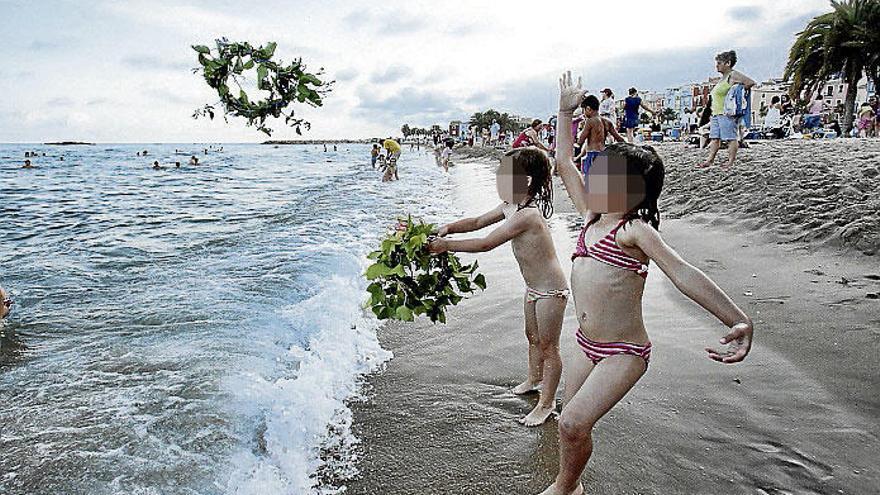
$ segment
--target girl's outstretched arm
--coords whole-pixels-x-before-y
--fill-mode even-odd
[[[483,252],[491,250],[521,234],[533,226],[537,220],[536,215],[519,213],[514,215],[506,222],[485,237],[465,240],[452,240],[439,237],[429,243],[428,248],[431,253],[438,254],[448,251],[453,252]]]
[[[559,80],[560,92],[559,112],[557,118],[557,149],[556,156],[558,173],[569,196],[578,212],[586,218],[590,213],[587,204],[587,196],[584,183],[572,159],[573,146],[571,132],[571,125],[573,112],[585,97],[579,80],[576,87],[572,82],[570,72],[565,72]]]
[[[746,357],[750,350],[752,340],[753,326],[751,319],[708,277],[700,270],[684,260],[669,246],[664,242],[657,231],[642,221],[634,221],[617,235],[620,245],[639,248],[660,267],[682,293],[700,305],[715,316],[732,330],[719,342],[732,345],[728,351],[720,351],[710,348],[706,348],[710,358],[723,363],[733,363],[741,361]]]
[[[477,217],[466,218],[445,225],[438,230],[437,235],[444,238],[447,234],[464,233],[479,230],[485,227],[501,221],[504,217],[501,204],[499,206]]]

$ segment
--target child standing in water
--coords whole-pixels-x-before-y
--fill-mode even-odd
[[[564,404],[559,423],[560,469],[555,481],[542,495],[580,495],[585,491],[579,480],[592,452],[592,430],[597,421],[625,396],[647,370],[652,347],[644,326],[641,311],[644,286],[651,259],[668,276],[679,290],[718,318],[729,330],[720,342],[730,347],[725,351],[706,348],[709,358],[722,363],[735,363],[743,360],[750,351],[753,329],[751,319],[706,275],[685,261],[661,239],[657,231],[659,224],[658,200],[664,180],[664,163],[652,148],[619,143],[606,147],[607,156],[594,162],[586,186],[571,159],[572,146],[567,133],[561,133],[558,154],[559,174],[572,201],[585,222],[573,258],[571,282],[578,323],[576,338],[585,356],[573,366],[567,367]],[[585,97],[580,85],[573,86],[569,72],[560,79],[560,97],[558,123],[561,129],[569,129],[573,111]]]
[[[551,165],[547,156],[538,149],[528,147],[512,150],[504,155],[497,173],[497,189],[503,202],[496,208],[476,218],[466,218],[444,226],[438,230],[439,237],[428,246],[432,253],[453,252],[487,252],[510,240],[527,288],[524,297],[525,332],[529,343],[528,358],[528,378],[511,390],[516,394],[523,394],[541,389],[539,401],[535,408],[519,422],[528,426],[543,424],[555,409],[555,397],[561,374],[561,360],[559,350],[559,337],[569,291],[556,252],[546,219],[552,215],[552,196]],[[485,237],[463,240],[451,240],[444,238],[448,234],[461,233],[479,230],[504,220],[503,224]]]

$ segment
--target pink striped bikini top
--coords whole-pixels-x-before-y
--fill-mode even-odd
[[[616,241],[616,234],[619,229],[628,219],[622,219],[607,235],[587,248],[584,239],[586,230],[592,224],[586,224],[581,230],[575,251],[572,255],[572,261],[578,257],[589,257],[606,264],[623,269],[635,272],[643,278],[647,277],[648,269],[648,265],[635,258],[632,257],[623,252]]]

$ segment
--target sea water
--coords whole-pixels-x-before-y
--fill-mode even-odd
[[[0,145],[0,284],[10,291],[16,304],[0,331],[0,494],[196,494],[286,494],[333,493],[339,490],[320,481],[352,474],[355,441],[349,429],[351,416],[345,402],[359,398],[361,378],[391,357],[376,341],[379,322],[363,311],[365,257],[398,214],[412,213],[431,221],[448,217],[450,180],[424,151],[405,151],[400,162],[400,182],[383,183],[370,165],[368,145],[340,145],[335,153],[318,146],[218,145],[97,145],[90,146]],[[21,169],[26,151],[37,151],[33,169]],[[199,165],[187,164],[191,155],[199,157]],[[154,159],[165,168],[153,171]]]

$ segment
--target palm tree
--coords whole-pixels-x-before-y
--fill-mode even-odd
[[[858,82],[865,72],[876,81],[880,67],[880,0],[831,0],[833,11],[813,18],[798,35],[790,51],[783,78],[793,81],[789,92],[793,98],[798,98],[803,91],[811,94],[832,77],[839,74],[848,85],[845,99],[844,126],[847,134],[852,130]]]

